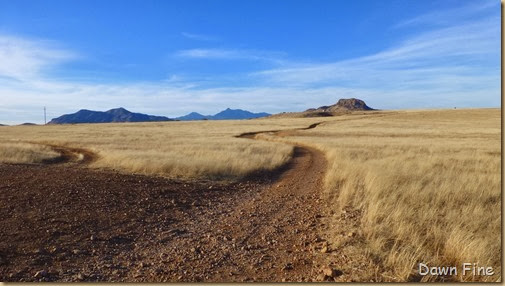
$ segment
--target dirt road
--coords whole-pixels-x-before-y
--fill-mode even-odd
[[[326,161],[322,153],[312,148],[296,146],[292,160],[283,169],[271,174],[234,183],[218,183],[210,181],[192,182],[90,169],[69,159],[77,153],[85,163],[96,157],[87,151],[67,149],[60,151],[65,158],[55,164],[30,165],[0,164],[0,223],[0,281],[126,281],[130,282],[193,281],[217,282],[232,281],[315,281],[323,266],[328,265],[327,243],[320,230],[325,228],[327,211],[321,197],[323,175],[326,169]],[[333,276],[342,278],[346,275],[335,268]],[[255,134],[244,134],[243,137],[253,138]]]

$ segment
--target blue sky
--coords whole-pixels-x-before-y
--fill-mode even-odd
[[[364,100],[372,107],[383,109],[490,107],[500,107],[500,2],[493,0],[470,1],[452,0],[426,1],[403,0],[393,1],[355,1],[333,0],[298,1],[290,0],[262,1],[174,1],[19,1],[0,1],[0,123],[43,122],[42,107],[47,106],[49,118],[83,109],[104,110],[121,106],[133,111],[175,117],[194,111],[206,114],[213,114],[227,107],[269,112],[296,111],[334,103],[340,98],[356,97]]]

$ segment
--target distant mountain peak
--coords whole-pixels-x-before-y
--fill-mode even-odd
[[[239,109],[232,109],[228,107],[224,110],[213,115],[201,115],[200,113],[192,112],[184,116],[178,117],[175,119],[182,120],[205,120],[203,119],[212,120],[228,120],[247,119],[258,118],[263,117],[271,115],[267,113],[253,113],[245,110]]]
[[[373,109],[366,105],[366,103],[362,100],[354,98],[349,98],[351,99],[339,99],[339,101],[334,105],[332,107],[343,109],[352,110],[373,110]]]
[[[362,110],[360,111],[365,111],[374,110],[374,109],[367,106],[365,102],[362,100],[354,98],[351,98],[347,99],[339,99],[337,103],[333,105],[327,106],[322,106],[316,109],[313,108],[306,111],[311,112],[335,112],[344,110],[355,111]]]
[[[120,108],[111,109],[105,112],[110,112],[108,113],[114,112],[129,113],[133,113],[131,112],[126,109],[122,107],[118,107]]]
[[[99,123],[122,122],[138,122],[161,121],[169,121],[174,120],[163,116],[158,116],[150,115],[139,113],[134,113],[129,111],[124,108],[120,107],[120,108],[111,109],[105,112],[99,111],[94,111],[82,109],[75,113],[63,115],[57,118],[52,119],[48,124],[63,124],[86,123]]]
[[[131,112],[123,107],[119,107],[104,111],[95,111],[84,109],[72,114],[66,114],[52,120],[47,124],[64,124],[87,123],[98,123],[121,122],[138,122],[161,121],[168,121],[175,120],[162,116],[157,116]],[[214,115],[203,115],[197,112],[192,112],[184,116],[174,118],[177,120],[233,120],[258,118],[271,115],[267,113],[253,113],[246,110],[238,109],[232,109],[228,107],[224,110]]]

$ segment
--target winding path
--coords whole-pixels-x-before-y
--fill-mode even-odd
[[[327,255],[321,252],[326,243],[320,231],[324,224],[325,205],[322,199],[323,179],[327,163],[323,153],[313,148],[295,145],[293,157],[282,169],[261,179],[267,184],[253,180],[229,184],[176,181],[157,177],[123,174],[111,171],[82,168],[70,164],[53,164],[67,162],[88,163],[96,159],[96,155],[88,150],[51,145],[53,149],[61,154],[50,166],[0,165],[4,178],[0,186],[0,219],[5,228],[0,234],[0,261],[13,261],[6,267],[0,267],[0,279],[10,281],[72,281],[178,282],[307,281],[314,281],[327,261]],[[243,134],[238,137],[258,140],[255,135],[266,132],[283,135],[290,131],[267,131]],[[47,268],[47,277],[34,277],[35,272]],[[303,129],[316,128],[317,123]],[[28,205],[29,210],[19,207]]]
[[[54,158],[48,159],[42,161],[43,164],[57,164],[73,162],[73,163],[86,164],[90,163],[98,159],[98,155],[92,151],[84,148],[69,147],[62,145],[50,144],[46,144],[35,142],[30,142],[28,143],[43,145],[49,147],[54,151],[60,154],[59,156]]]
[[[321,194],[323,186],[323,179],[327,163],[323,154],[316,149],[305,146],[295,145],[293,158],[282,168],[282,172],[275,182],[257,194],[254,198],[236,205],[230,216],[223,221],[224,225],[229,226],[226,230],[228,234],[236,239],[242,247],[254,246],[262,252],[239,251],[232,254],[231,261],[235,261],[237,275],[232,276],[232,281],[241,281],[249,279],[256,281],[307,281],[314,280],[319,272],[321,263],[320,254],[317,250],[322,248],[325,243],[324,239],[320,237],[317,229],[320,224],[321,212]],[[314,128],[322,123],[315,123],[308,127],[290,130],[282,130],[251,132],[242,134],[236,137],[258,140],[256,135],[263,133],[283,134],[300,130],[305,130]],[[221,276],[211,280],[220,281],[229,281],[230,277]]]

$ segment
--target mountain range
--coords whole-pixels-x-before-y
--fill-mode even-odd
[[[123,108],[116,108],[104,112],[100,111],[95,111],[83,109],[75,113],[62,115],[62,116],[52,119],[48,124],[64,124],[87,123],[99,123],[122,122],[139,122],[162,121],[187,120],[221,120],[244,119],[257,118],[271,115],[267,113],[253,113],[245,110],[228,108],[214,115],[203,115],[196,112],[192,112],[184,116],[173,119],[163,116],[157,116],[131,112]]]
[[[127,110],[123,108],[116,108],[103,112],[99,111],[95,111],[83,109],[75,113],[63,115],[59,117],[53,119],[47,124],[61,124],[84,123],[99,123],[122,122],[137,122],[160,121],[172,121],[174,120],[163,116],[158,116],[148,115],[140,113],[134,113]]]
[[[214,115],[203,115],[196,112],[192,112],[186,115],[174,118],[170,118],[163,116],[157,116],[131,112],[123,108],[116,108],[104,112],[100,111],[95,111],[82,109],[75,113],[63,115],[53,119],[47,124],[62,124],[85,123],[131,122],[168,121],[181,120],[179,121],[202,120],[233,120],[257,118],[271,116],[271,114],[262,112],[257,114],[246,110],[228,108]],[[332,105],[309,109],[303,112],[285,112],[272,116],[275,117],[307,117],[334,116],[339,114],[360,111],[371,111],[376,110],[366,105],[364,101],[354,98],[341,99],[336,103]]]
[[[203,115],[196,112],[192,112],[184,116],[178,117],[174,119],[181,120],[217,120],[248,119],[264,117],[271,115],[265,112],[257,113],[253,113],[245,110],[237,109],[232,109],[228,108],[214,115]]]

